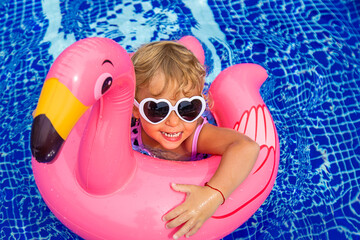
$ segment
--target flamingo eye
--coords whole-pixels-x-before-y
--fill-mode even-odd
[[[107,92],[110,88],[113,82],[113,78],[111,74],[107,73],[104,73],[100,75],[96,81],[94,89],[94,96],[96,100],[100,99],[101,96]]]
[[[107,77],[103,83],[101,93],[102,91],[102,95],[103,94],[110,88],[112,84],[112,79],[113,81],[112,77]]]

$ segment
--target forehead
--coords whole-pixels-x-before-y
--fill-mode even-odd
[[[179,83],[180,82],[175,80],[167,79],[163,73],[158,73],[150,80],[148,86],[143,89],[144,94],[148,95],[147,97],[160,98],[164,98],[170,100],[176,100],[185,97],[199,95],[198,91],[196,88],[192,87],[191,83],[190,83],[180,87],[183,89],[180,89]]]

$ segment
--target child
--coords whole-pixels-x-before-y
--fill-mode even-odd
[[[248,137],[234,130],[217,127],[207,123],[206,119],[200,118],[206,104],[202,94],[204,84],[205,70],[191,51],[179,43],[167,41],[149,43],[143,46],[132,56],[136,77],[136,90],[133,113],[137,123],[133,129],[132,140],[141,150],[155,157],[174,160],[192,160],[202,158],[202,154],[222,155],[221,162],[216,172],[205,186],[172,184],[173,189],[187,194],[186,201],[163,216],[163,221],[167,221],[166,228],[182,227],[172,236],[176,239],[184,235],[188,237],[194,234],[225,200],[242,182],[250,172],[258,156],[259,146]]]

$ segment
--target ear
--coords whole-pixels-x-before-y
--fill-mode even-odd
[[[140,118],[140,114],[139,109],[135,106],[133,106],[133,108],[132,113],[134,118],[139,119]]]

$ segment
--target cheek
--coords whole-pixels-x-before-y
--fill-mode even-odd
[[[141,117],[140,116],[141,122],[141,124],[143,129],[148,135],[158,130],[158,125],[156,125],[149,123],[144,119]]]
[[[196,129],[197,125],[196,121],[195,123],[185,123],[184,126],[186,132],[189,133],[193,133]]]

